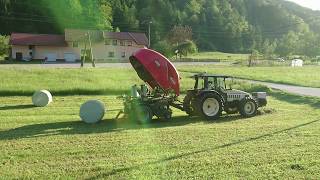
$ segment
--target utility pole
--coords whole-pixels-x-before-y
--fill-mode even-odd
[[[88,37],[90,49],[90,54],[92,63],[92,67],[95,67],[94,57],[93,54],[92,45],[90,33],[88,30]]]
[[[84,47],[85,49],[84,50],[83,57],[81,57],[81,67],[83,67],[86,59],[87,53],[87,42],[85,37],[84,43]],[[84,35],[87,36],[87,34]]]
[[[148,48],[150,48],[151,42],[151,27],[152,21],[149,21],[148,24]]]

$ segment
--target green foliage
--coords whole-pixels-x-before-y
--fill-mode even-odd
[[[82,0],[56,0],[54,1],[42,0],[43,5],[48,6],[51,14],[55,19],[59,28],[63,31],[64,28],[77,28],[100,29],[112,29],[111,24],[111,17],[112,9],[109,3],[105,1],[92,0],[88,1]]]
[[[172,57],[174,54],[174,50],[171,44],[169,43],[165,40],[161,41],[156,42],[152,48],[161,53],[167,57]]]
[[[9,41],[9,36],[1,36],[0,34],[0,56],[7,55],[8,55],[9,51],[9,43],[8,45]]]
[[[271,57],[274,54],[277,47],[277,41],[272,42],[271,43],[269,39],[266,39],[262,45],[261,50],[263,55],[267,58]]]
[[[188,54],[197,53],[198,51],[196,44],[192,41],[190,40],[186,40],[186,41],[179,44],[176,48],[178,51],[180,55],[181,57],[181,55],[186,56],[188,56]]]
[[[181,43],[184,43],[189,40],[192,40],[192,28],[189,26],[174,26],[172,30],[171,31],[168,36],[168,40],[171,44],[178,45]]]

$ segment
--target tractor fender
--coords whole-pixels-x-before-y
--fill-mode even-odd
[[[224,106],[225,102],[225,100],[223,96],[218,92],[214,90],[208,90],[206,91],[201,91],[196,94],[197,97],[199,97],[203,95],[204,94],[209,93],[213,93],[220,97]]]

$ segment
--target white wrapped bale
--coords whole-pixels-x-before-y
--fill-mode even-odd
[[[39,90],[41,91],[37,91],[33,94],[32,99],[33,104],[38,107],[44,107],[48,105],[52,102],[52,96],[50,92],[46,90]]]
[[[103,103],[101,101],[97,100],[90,100],[81,105],[80,110],[80,118],[86,123],[92,124],[95,123],[99,122],[104,117],[105,111],[105,107]]]

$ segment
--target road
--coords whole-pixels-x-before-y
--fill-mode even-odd
[[[252,83],[261,84],[270,87],[270,88],[284,91],[295,94],[309,96],[320,97],[320,88],[303,87],[290,85],[280,84],[265,82],[249,80],[246,80]]]

